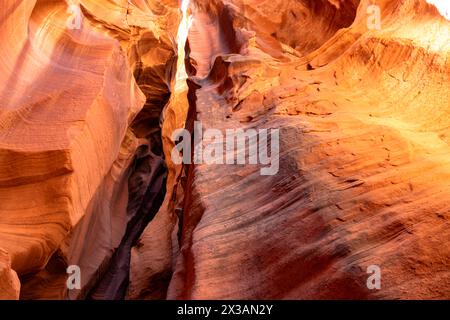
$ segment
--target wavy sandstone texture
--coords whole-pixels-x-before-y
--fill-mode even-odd
[[[193,18],[185,48],[179,34],[187,25],[177,0],[0,0],[0,76],[0,299],[74,299],[450,299],[450,136],[450,22],[444,17],[450,1],[442,0],[439,9],[423,0],[190,0],[189,13]],[[201,121],[204,129],[280,129],[280,169],[275,176],[260,176],[260,165],[176,165],[171,158],[174,130],[184,128],[193,131],[194,121]],[[81,290],[66,289],[66,267],[73,264],[81,268]],[[382,290],[369,290],[366,285],[369,265],[379,265],[382,273]],[[369,29],[367,8],[374,3],[381,9],[381,29]],[[80,25],[74,28],[75,18],[68,8],[80,8]],[[215,141],[203,140],[204,148]]]

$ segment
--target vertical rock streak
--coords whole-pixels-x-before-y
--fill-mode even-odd
[[[190,0],[182,0],[181,3],[182,19],[179,26],[177,35],[177,39],[178,53],[176,80],[175,87],[175,91],[185,90],[187,87],[186,83],[187,75],[185,63],[186,53],[185,47],[188,39],[189,30],[192,24],[192,15],[189,14],[188,9],[189,11]]]

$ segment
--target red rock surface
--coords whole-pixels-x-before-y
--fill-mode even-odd
[[[8,254],[5,250],[0,250],[0,300],[15,300],[19,298],[20,288],[20,282],[18,277],[15,271],[11,269],[11,262]]]
[[[5,0],[0,15],[0,179],[0,298],[44,299],[85,299],[437,299],[450,298],[450,203],[450,24],[441,10],[423,0],[375,0],[381,11],[381,30],[369,30],[367,8],[374,1],[340,0],[301,1],[281,0],[191,0],[189,12],[193,18],[186,47],[186,67],[189,79],[177,78],[177,33],[181,19],[178,0],[82,0],[70,2],[82,9],[81,28],[69,30],[68,2],[61,0]],[[201,121],[204,129],[280,129],[280,170],[275,176],[260,176],[260,165],[176,165],[171,158],[174,129],[192,129],[194,120]],[[82,290],[66,290],[66,266],[79,265],[82,272]],[[366,285],[369,265],[379,265],[382,273],[382,290],[369,290]]]

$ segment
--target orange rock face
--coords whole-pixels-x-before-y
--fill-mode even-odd
[[[15,300],[19,298],[20,288],[20,282],[18,277],[15,271],[11,269],[11,264],[10,259],[7,252],[3,250],[0,250],[0,300]]]
[[[318,1],[190,0],[187,22],[180,9],[181,1],[126,0],[6,0],[0,15],[0,99],[0,299],[27,299],[450,299],[450,204],[450,27],[445,6],[423,0],[322,0]],[[179,163],[174,159],[175,131],[182,128],[192,133],[197,125],[224,134],[229,130],[279,130],[278,168],[274,175],[261,175],[262,164]],[[78,266],[81,272],[77,287],[67,286],[67,266]],[[179,55],[182,26],[190,27],[184,57]],[[208,137],[195,146],[210,150],[220,142]],[[379,270],[381,287],[370,287],[371,270]],[[251,150],[248,144],[243,150],[223,149],[223,158]],[[184,59],[188,76],[178,76]],[[194,159],[196,147],[186,157]]]

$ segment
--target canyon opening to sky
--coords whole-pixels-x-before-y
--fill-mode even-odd
[[[450,299],[450,46],[450,0],[1,0],[0,21],[0,300],[332,300]]]

